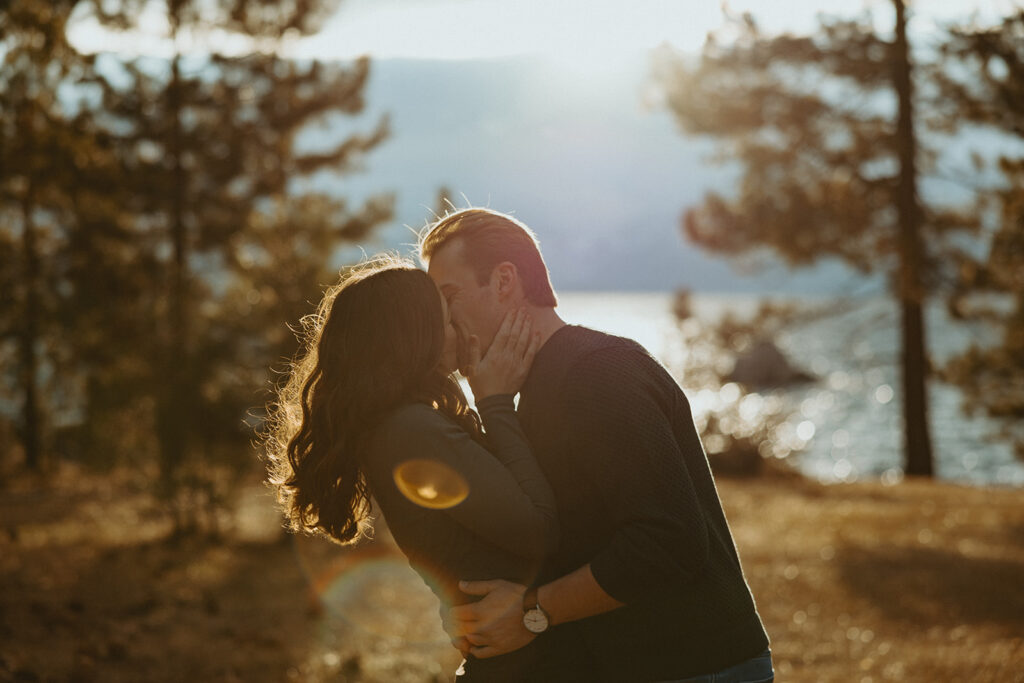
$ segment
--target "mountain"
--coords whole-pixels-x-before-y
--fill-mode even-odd
[[[598,78],[553,67],[538,57],[472,61],[414,60],[374,60],[366,93],[367,109],[357,118],[338,118],[306,132],[299,143],[313,149],[357,130],[367,130],[385,113],[391,117],[393,136],[366,156],[363,172],[343,176],[323,174],[309,181],[315,188],[356,198],[387,190],[397,193],[395,220],[360,248],[369,254],[386,248],[409,252],[415,239],[407,226],[418,229],[432,216],[440,186],[449,187],[460,207],[467,200],[516,215],[538,234],[556,289],[658,291],[686,287],[702,291],[755,291],[802,292],[845,291],[856,277],[837,262],[791,273],[780,267],[758,276],[739,276],[727,262],[687,245],[679,230],[679,219],[685,207],[697,203],[706,190],[731,184],[736,172],[706,162],[710,144],[682,136],[666,111],[644,104],[651,96],[646,63],[640,58]],[[358,249],[348,249],[340,258],[359,258]]]

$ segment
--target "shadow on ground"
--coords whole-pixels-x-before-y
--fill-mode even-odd
[[[965,623],[974,624],[985,623],[1006,631],[1008,635],[1019,632],[1024,611],[1024,591],[1018,590],[1024,573],[1024,563],[1015,560],[968,556],[947,548],[915,547],[867,547],[847,546],[839,549],[836,560],[842,580],[851,589],[868,600],[890,619],[916,625],[957,626]]]
[[[19,590],[4,592],[2,606],[5,645],[1,665],[19,680],[134,681],[159,680],[278,680],[305,655],[302,644],[310,642],[311,622],[302,602],[307,585],[288,544],[269,542],[232,543],[191,541],[179,542],[153,541],[103,548],[88,554],[51,546],[21,550],[19,564],[5,566],[4,583]]]

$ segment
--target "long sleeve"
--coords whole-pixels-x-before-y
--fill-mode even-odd
[[[423,510],[424,514],[447,515],[484,540],[520,556],[541,558],[557,544],[556,508],[552,491],[534,459],[516,416],[511,395],[487,397],[478,405],[490,450],[484,447],[457,425],[433,408],[422,404],[410,405],[396,411],[377,432],[381,434],[368,465],[370,478],[375,487],[385,486],[396,487],[393,474],[402,463],[415,459],[427,459],[451,468],[463,479],[468,488],[466,498],[449,509]]]
[[[558,329],[535,356],[530,373],[521,390],[517,414],[536,456],[557,497],[561,540],[557,551],[546,558],[539,580],[545,585],[587,566],[599,587],[625,605],[600,614],[559,624],[569,642],[576,638],[598,678],[610,681],[656,681],[686,679],[702,672],[717,671],[764,650],[770,643],[755,605],[687,399],[679,384],[642,346],[631,340],[573,324]],[[580,609],[597,606],[583,593],[570,589],[566,596],[580,599]]]
[[[693,581],[707,564],[709,551],[708,527],[686,461],[705,458],[684,397],[663,390],[665,369],[640,349],[633,351],[597,351],[580,360],[568,373],[574,399],[567,408],[565,430],[573,436],[571,447],[577,449],[576,461],[592,465],[582,475],[597,492],[614,526],[606,547],[590,561],[594,578],[609,595],[623,602],[633,602],[668,582]],[[679,435],[673,428],[680,409],[685,409],[690,429]]]

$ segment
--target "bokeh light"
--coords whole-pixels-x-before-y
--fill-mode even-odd
[[[423,507],[433,509],[445,509],[453,507],[465,500],[469,493],[468,483],[455,469],[441,462],[428,459],[410,459],[394,467],[393,476],[396,486],[408,500]]]

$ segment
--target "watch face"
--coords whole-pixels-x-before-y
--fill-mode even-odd
[[[531,632],[537,634],[544,632],[548,627],[548,619],[546,615],[542,610],[534,608],[524,613],[523,622],[525,627]]]

